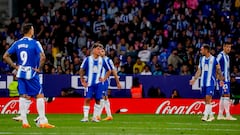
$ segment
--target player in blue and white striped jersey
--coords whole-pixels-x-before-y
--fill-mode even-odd
[[[197,72],[192,80],[190,80],[190,84],[193,85],[196,80],[200,77],[201,77],[201,84],[202,92],[204,93],[205,97],[205,106],[204,115],[202,118],[203,121],[211,121],[215,119],[213,115],[211,102],[212,100],[212,96],[214,95],[214,91],[216,84],[216,80],[217,78],[221,80],[223,80],[223,76],[221,74],[220,67],[215,57],[210,54],[210,46],[206,44],[204,44],[201,48],[201,54],[204,55],[200,58]],[[209,119],[208,117],[209,115]]]
[[[223,51],[220,52],[217,57],[217,61],[219,62],[221,69],[222,74],[224,77],[224,82],[223,80],[224,85],[220,87],[219,86],[221,96],[220,98],[219,107],[219,111],[217,119],[220,120],[237,120],[237,119],[231,116],[230,113],[230,79],[230,59],[228,54],[230,53],[232,44],[230,43],[224,43],[223,47]],[[226,113],[226,119],[223,115],[224,109]],[[219,83],[220,85],[220,82]]]
[[[31,102],[30,98],[32,97],[36,97],[37,104],[37,108],[39,115],[39,123],[41,128],[52,128],[56,126],[49,124],[47,119],[45,115],[45,106],[44,97],[41,84],[40,84],[38,72],[40,72],[41,71],[44,64],[45,59],[45,55],[41,45],[38,41],[37,41],[31,38],[34,34],[34,29],[32,24],[28,23],[23,26],[23,31],[24,37],[13,43],[11,47],[6,51],[3,57],[6,62],[11,66],[17,70],[17,72],[16,76],[18,79],[18,88],[20,97],[19,98],[19,107],[20,113],[22,120],[22,127],[25,128],[29,128],[30,126],[27,119],[27,112],[29,108]],[[13,53],[17,55],[17,64],[15,65],[10,57]]]
[[[100,118],[103,108],[105,108],[107,115],[107,117],[102,120],[112,120],[113,118],[111,114],[110,103],[109,99],[108,98],[108,89],[110,81],[108,78],[104,83],[103,86],[102,95],[103,93],[103,99],[100,100],[100,102],[101,108],[99,112],[98,119],[102,119]],[[103,49],[102,48],[101,55],[108,65],[110,69],[112,74],[114,75],[116,82],[118,88],[121,89],[121,87],[120,82],[118,77],[117,72],[113,63],[113,62],[109,57],[105,56],[105,50]],[[102,75],[100,76],[104,77],[106,73],[106,69],[103,68],[102,73]]]
[[[105,61],[100,55],[101,55],[101,50],[103,49],[103,45],[99,44],[100,43],[95,43],[92,48],[92,54],[86,58],[84,60],[80,68],[80,79],[82,84],[85,88],[84,96],[85,96],[84,104],[83,109],[84,113],[84,117],[81,121],[83,122],[87,122],[90,108],[90,102],[94,95],[94,97],[96,102],[94,106],[93,118],[92,121],[97,122],[99,122],[99,120],[97,120],[97,118],[100,108],[100,99],[102,99],[102,83],[108,78],[111,73],[111,71],[108,65]],[[106,69],[106,73],[104,77],[101,76],[101,74],[104,67]],[[88,78],[84,78],[84,74],[86,77]]]

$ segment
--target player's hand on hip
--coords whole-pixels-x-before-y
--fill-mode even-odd
[[[224,81],[220,81],[220,84],[219,84],[222,88],[224,85]]]
[[[38,73],[42,72],[39,70],[41,69],[36,68],[34,68],[32,69]]]
[[[82,82],[83,87],[87,88],[88,84],[86,82]]]
[[[99,78],[100,83],[101,82],[104,82],[106,80],[103,78]]]
[[[189,84],[192,85],[195,83],[195,80],[193,79],[189,81]]]
[[[121,89],[121,84],[119,83],[117,83],[117,88],[120,89]]]

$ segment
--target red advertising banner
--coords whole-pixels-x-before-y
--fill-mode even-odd
[[[204,101],[201,99],[159,99],[155,99],[145,98],[141,99],[121,98],[110,98],[112,113],[138,114],[202,114],[204,110]],[[83,110],[82,108],[84,99],[82,98],[56,98],[52,103],[46,103],[46,113],[59,113],[64,114],[69,113],[82,114]],[[18,113],[18,98],[0,98],[0,114],[14,114]],[[240,114],[240,104],[236,105],[231,105],[231,114]],[[31,106],[29,110],[30,113],[37,113],[35,100],[32,100]],[[219,100],[213,100],[212,105],[213,103],[213,111],[216,115],[218,112],[218,106]],[[92,100],[91,104],[91,108],[90,113],[93,109],[94,100]]]

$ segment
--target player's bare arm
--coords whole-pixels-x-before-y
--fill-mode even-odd
[[[111,70],[108,70],[105,75],[104,78],[100,78],[101,83],[102,82],[106,81],[111,74]]]
[[[121,89],[121,86],[118,75],[117,74],[116,70],[112,70],[112,74],[114,75],[117,85],[118,89]]]
[[[190,80],[190,85],[193,85],[197,79],[201,76],[201,71],[199,67],[197,71],[195,74],[194,78]]]
[[[39,70],[41,71],[44,65],[46,58],[45,54],[44,53],[40,53],[40,63]]]
[[[85,72],[83,68],[81,68],[79,72],[80,74],[80,80],[82,85],[86,88],[88,84],[87,85],[86,81],[84,77],[84,74]]]
[[[7,52],[5,52],[3,56],[4,61],[8,64],[13,68],[17,70],[19,68],[17,67],[19,66],[15,65],[10,56],[12,56]]]
[[[220,79],[220,86],[223,86],[224,84],[224,82],[223,82],[225,78],[224,77],[222,74],[221,69],[219,64],[217,65],[216,66],[216,77],[219,81]]]
[[[41,72],[46,60],[46,57],[44,53],[42,53],[44,52],[40,53],[40,61],[39,68],[35,69],[37,68],[34,68],[35,71],[39,73],[40,72]]]

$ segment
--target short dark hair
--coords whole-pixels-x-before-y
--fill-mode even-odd
[[[92,49],[97,48],[97,47],[104,48],[102,44],[98,43],[94,43],[92,47]]]
[[[27,23],[23,25],[22,28],[22,32],[23,34],[27,34],[31,29],[33,26],[33,24],[31,23]]]
[[[224,42],[223,46],[229,45],[233,45],[232,44],[231,42]]]
[[[210,51],[210,46],[207,44],[203,44],[203,46],[202,47],[206,50]]]

